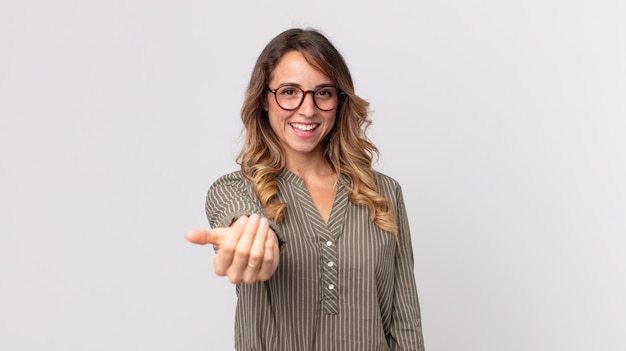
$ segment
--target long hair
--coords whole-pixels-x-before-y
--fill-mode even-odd
[[[337,174],[348,176],[350,180],[349,200],[354,203],[366,205],[369,209],[371,220],[383,230],[397,234],[397,227],[392,211],[392,202],[378,193],[372,166],[372,159],[378,156],[378,150],[364,133],[371,123],[369,116],[369,103],[355,94],[351,75],[343,57],[328,39],[317,30],[296,28],[284,31],[269,42],[259,56],[254,67],[241,111],[241,115],[245,131],[244,146],[236,159],[244,176],[251,181],[254,190],[267,216],[277,222],[282,221],[287,209],[287,204],[279,201],[277,197],[278,187],[275,178],[286,165],[280,142],[270,125],[268,115],[264,108],[267,103],[268,86],[275,68],[282,57],[288,52],[295,51],[302,53],[308,62],[325,74],[344,92],[337,108],[336,123],[331,131],[322,142],[326,159]]]

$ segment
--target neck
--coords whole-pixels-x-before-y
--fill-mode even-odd
[[[303,157],[300,154],[300,157],[289,157],[286,163],[286,168],[295,174],[306,180],[307,179],[334,176],[336,173],[331,166],[322,155],[311,157]]]

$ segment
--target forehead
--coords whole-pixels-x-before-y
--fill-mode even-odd
[[[309,83],[316,85],[324,83],[333,83],[329,76],[309,59],[309,61],[300,51],[290,51],[283,55],[277,64],[272,73],[270,80],[272,82],[284,83],[287,82],[295,83],[303,85]]]

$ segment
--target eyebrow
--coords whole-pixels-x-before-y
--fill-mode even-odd
[[[284,83],[279,84],[277,88],[288,86],[293,86],[301,88],[303,87],[299,84],[294,82],[286,82]],[[313,90],[314,90],[325,87],[335,87],[335,84],[331,83],[323,83],[315,86]]]

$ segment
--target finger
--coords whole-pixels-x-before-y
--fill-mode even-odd
[[[260,219],[248,259],[248,266],[244,273],[243,280],[247,283],[253,283],[257,281],[257,277],[262,267],[264,258],[265,244],[267,240],[269,225],[267,218],[260,218]]]
[[[248,260],[248,264],[252,264],[257,268],[263,263],[265,247],[265,244],[267,240],[269,227],[269,222],[267,218],[260,218],[259,224],[256,232],[254,236],[254,240],[251,248],[250,253]]]
[[[247,216],[241,216],[228,227],[224,229],[228,231],[228,235],[224,239],[222,244],[233,252],[237,245],[243,232],[243,228],[244,228],[248,218]]]
[[[264,257],[262,265],[258,275],[257,274],[257,279],[262,281],[270,279],[273,275],[279,263],[280,255],[276,234],[269,228],[267,235],[265,243],[264,253]]]
[[[227,273],[231,281],[242,281],[244,270],[248,268],[248,260],[254,237],[258,227],[260,219],[259,215],[253,214],[249,216],[237,245],[232,261]]]
[[[217,228],[211,230],[197,229],[191,230],[185,233],[186,240],[192,243],[200,245],[211,244],[215,245],[219,245],[223,239],[225,235],[225,228]]]
[[[247,221],[247,216],[242,216],[235,221],[229,228],[223,228],[227,231],[227,235],[225,235],[215,257],[214,265],[216,274],[222,276],[226,275],[228,270],[232,263],[234,253]]]

